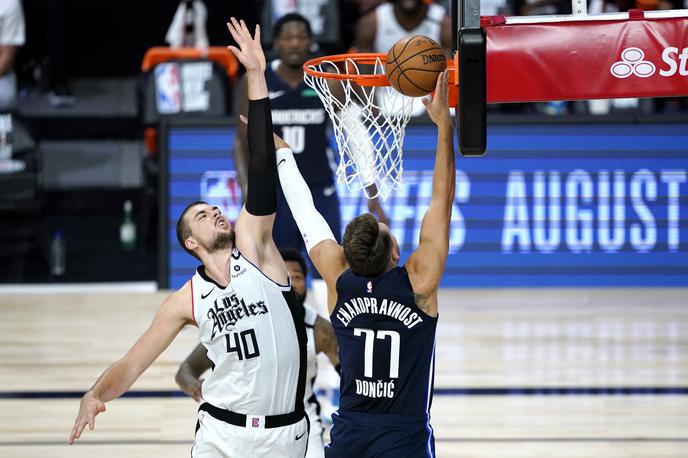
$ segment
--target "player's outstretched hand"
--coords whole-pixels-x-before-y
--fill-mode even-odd
[[[264,72],[266,67],[266,59],[261,45],[260,34],[260,26],[257,25],[253,36],[252,36],[243,20],[237,21],[233,16],[227,26],[230,33],[240,48],[230,45],[228,48],[244,66],[248,72],[256,72],[254,71]]]
[[[425,106],[429,116],[436,125],[447,123],[451,123],[451,118],[449,113],[448,94],[448,88],[447,84],[448,78],[448,71],[444,70],[438,77],[434,94],[431,101],[430,99],[425,97],[421,100]]]
[[[277,150],[281,148],[291,148],[290,145],[279,136],[275,133],[273,131],[273,138],[275,146],[276,151]],[[245,115],[241,114],[239,115],[241,122],[245,124],[246,125],[248,125],[248,119]]]
[[[78,414],[68,440],[69,444],[73,444],[76,439],[80,438],[80,437],[87,424],[90,430],[93,430],[95,422],[95,418],[99,413],[107,411],[105,405],[101,400],[97,399],[92,391],[87,391],[82,398]]]

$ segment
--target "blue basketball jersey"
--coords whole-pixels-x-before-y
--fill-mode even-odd
[[[430,413],[434,376],[434,353],[437,318],[429,316],[416,305],[412,288],[406,268],[402,266],[391,269],[379,277],[361,277],[348,270],[339,277],[336,286],[338,297],[331,319],[338,343],[341,368],[340,408],[346,411],[367,413],[412,415]]]
[[[267,66],[265,74],[268,88],[272,115],[272,120],[275,131],[291,146],[298,168],[308,185],[330,185],[334,183],[333,168],[333,154],[330,148],[330,140],[329,119],[323,104],[315,91],[302,81],[298,86],[293,87],[285,82],[276,72],[276,61]]]

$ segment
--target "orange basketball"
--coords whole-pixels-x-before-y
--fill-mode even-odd
[[[418,97],[428,94],[434,90],[438,76],[446,67],[446,57],[438,43],[426,36],[416,35],[398,40],[387,53],[385,65],[385,73],[392,87],[404,95]]]

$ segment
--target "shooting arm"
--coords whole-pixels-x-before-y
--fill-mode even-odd
[[[436,156],[433,175],[433,184],[430,204],[422,222],[418,247],[408,260],[407,267],[416,298],[416,304],[431,316],[437,315],[437,288],[448,256],[450,222],[455,192],[455,167],[452,124],[448,109],[447,94],[447,71],[438,78],[434,101],[425,103],[429,114],[437,126],[438,134]]]
[[[249,158],[247,136],[247,129],[246,125],[238,120],[236,124],[236,132],[233,149],[233,157],[237,174],[237,178],[242,191],[242,199],[245,203],[247,192],[247,179]],[[236,100],[235,107],[235,112],[238,116],[243,113],[248,113],[248,91],[247,78],[243,77],[240,81],[235,96]]]
[[[339,276],[346,268],[346,263],[341,246],[337,244],[332,231],[325,220],[315,207],[311,192],[299,171],[291,150],[282,140],[283,146],[277,152],[278,171],[280,183],[287,202],[301,233],[310,258],[328,286],[328,303],[336,299],[336,281]]]

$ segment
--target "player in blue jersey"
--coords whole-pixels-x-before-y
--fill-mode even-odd
[[[326,111],[316,92],[304,83],[303,64],[308,60],[313,42],[311,27],[307,19],[297,13],[290,13],[277,20],[273,31],[274,41],[273,46],[278,58],[268,63],[265,74],[268,87],[272,113],[272,121],[276,132],[290,145],[300,172],[311,190],[316,208],[324,216],[336,239],[340,240],[341,223],[339,199],[335,188],[333,154],[330,148],[330,122]],[[277,246],[281,248],[297,248],[302,246],[301,236],[283,195],[279,192],[277,214],[273,234]],[[234,145],[234,156],[240,183],[244,189],[248,149],[247,145],[246,128],[241,122],[237,122],[238,130]],[[236,99],[238,103],[235,112],[239,115],[247,112],[247,86],[244,80],[239,83]],[[377,199],[371,199],[368,206],[369,210],[386,222],[386,216]]]
[[[447,95],[447,72],[438,78],[434,100],[424,101],[428,114],[439,130],[430,205],[423,219],[418,247],[403,266],[399,266],[399,246],[387,226],[368,214],[357,217],[347,225],[343,239],[343,245],[339,245],[322,216],[317,212],[305,181],[300,174],[288,144],[276,137],[278,171],[282,189],[303,237],[310,257],[326,282],[328,289],[328,307],[338,343],[341,368],[340,411],[334,415],[331,442],[326,449],[326,457],[417,457],[434,456],[434,440],[430,419],[434,372],[435,332],[438,312],[437,291],[448,253],[450,224],[455,184],[455,169],[452,128]]]

